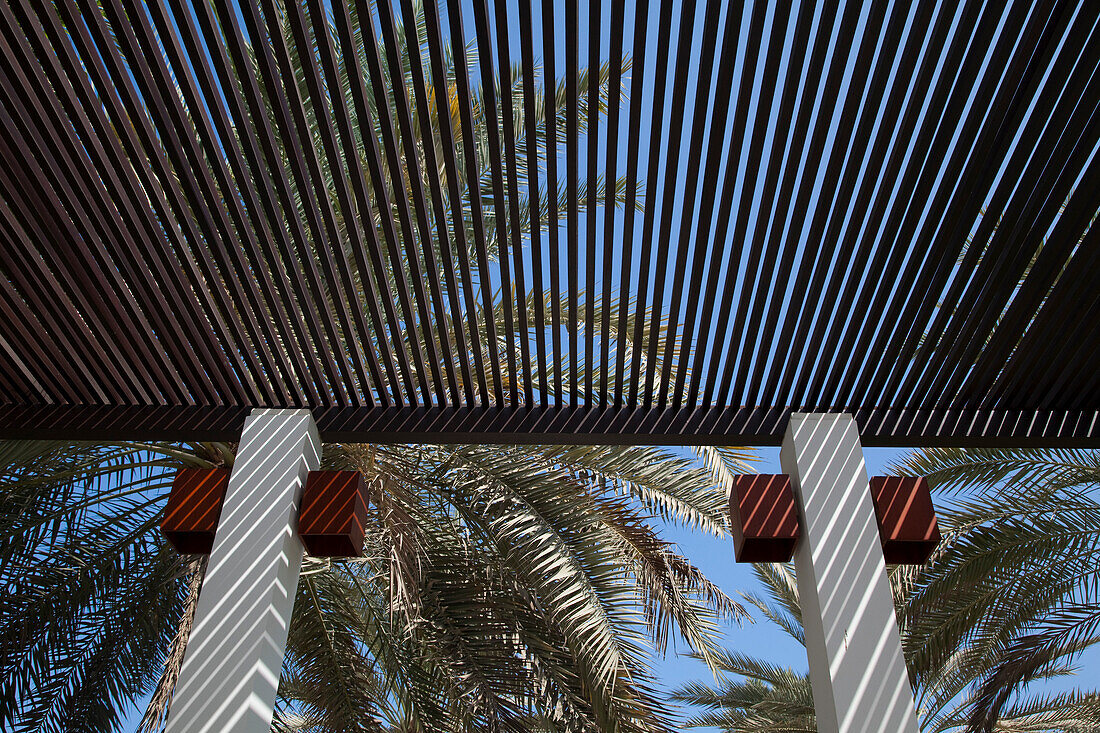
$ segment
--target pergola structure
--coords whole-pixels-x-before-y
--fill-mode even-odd
[[[239,594],[243,572],[261,600],[296,578],[294,512],[305,470],[316,467],[321,441],[783,445],[806,530],[798,556],[820,729],[916,730],[889,599],[867,503],[861,445],[1100,445],[1100,199],[1100,28],[1091,3],[782,3],[477,0],[440,4],[403,1],[239,2],[14,1],[0,9],[0,438],[241,440],[196,627],[171,726],[226,731],[269,712],[283,647],[271,642],[263,664],[248,654],[211,695],[209,660],[226,657],[225,618],[257,631],[256,648],[268,643],[290,608],[263,615]],[[867,647],[849,653],[849,632],[859,627]],[[268,549],[244,560],[232,551],[249,543]],[[579,71],[605,64],[601,86]]]

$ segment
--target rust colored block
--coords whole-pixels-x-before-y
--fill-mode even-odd
[[[799,535],[798,516],[789,475],[738,475],[735,480],[731,497],[731,525],[734,537],[736,561],[740,563],[759,562],[785,562],[791,560]]]
[[[889,477],[878,476],[870,478],[870,486],[886,564],[922,564],[926,562],[938,544],[941,538],[927,481],[921,477]]]
[[[171,545],[184,554],[210,554],[230,476],[230,469],[183,468],[175,476],[161,525],[162,532]]]
[[[299,536],[310,555],[322,557],[360,557],[362,553],[367,502],[367,488],[362,474],[357,471],[311,471],[308,475],[299,513]]]

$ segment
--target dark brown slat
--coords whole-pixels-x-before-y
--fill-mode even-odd
[[[93,257],[108,283],[125,289],[122,300],[145,335],[148,346],[144,356],[153,360],[148,366],[156,370],[165,394],[161,397],[187,404],[201,403],[214,396],[215,390],[209,378],[196,369],[188,346],[176,331],[176,321],[158,288],[151,299],[137,300],[144,295],[138,285],[146,274],[139,246],[110,197],[105,185],[119,183],[109,170],[103,174],[107,181],[102,183],[86,147],[78,138],[56,95],[51,93],[38,65],[31,63],[25,68],[15,68],[16,62],[8,61],[15,73],[0,80],[4,95],[13,102],[12,109],[19,109],[20,101],[29,117],[23,119],[25,150],[46,164],[41,170],[56,184],[47,195],[74,215],[74,224],[79,224],[86,233],[84,255]],[[10,60],[13,51],[7,41],[0,39],[0,48]],[[23,88],[23,95],[12,86],[17,80]],[[117,257],[111,253],[112,244],[120,251]],[[5,20],[11,25],[15,21],[5,12]],[[24,44],[25,57],[33,55]],[[24,72],[29,69],[35,78],[28,78]],[[13,34],[23,45],[26,39]]]
[[[614,227],[617,204],[616,197],[621,104],[624,27],[624,3],[612,2],[610,21],[609,56],[609,88],[611,92],[608,104],[608,114],[605,174],[604,233],[604,313],[602,326],[603,338],[602,368],[601,379],[605,387],[601,389],[601,395],[606,399],[606,383],[611,372],[610,355],[610,339],[611,325]],[[622,380],[624,355],[620,347],[625,343],[624,330],[617,329],[615,335],[617,350],[613,385],[615,406],[621,406],[623,385]],[[629,291],[629,283],[620,281],[619,286],[621,291]],[[626,266],[629,273],[629,261]]]
[[[1080,314],[1083,304],[1100,293],[1097,274],[1100,270],[1100,230],[1093,224],[1067,267],[1066,275],[1061,279],[1023,332],[1019,343],[994,385],[991,400],[995,405],[1008,404],[1023,400],[1044,370],[1044,365],[1055,365],[1058,372],[1065,374],[1065,365],[1051,358],[1051,344],[1057,342],[1066,343],[1064,329],[1068,314]],[[1095,198],[1093,192],[1086,188],[1090,212],[1089,221],[1095,213]]]
[[[9,404],[16,403],[20,400],[20,395],[25,395],[34,391],[35,387],[31,385],[16,385],[2,372],[0,372],[0,404]]]
[[[448,83],[443,61],[444,50],[436,0],[430,0],[424,7],[428,48],[436,106],[436,116],[446,170],[445,174],[459,266],[459,278],[462,284],[474,363],[474,373],[482,404],[489,404],[489,393],[477,314],[477,304],[473,289],[473,280],[459,177],[461,172],[457,163],[455,141],[451,123],[449,92],[445,94],[438,93],[440,88],[446,89]],[[403,0],[402,7],[407,29],[415,16],[414,9],[408,0]],[[492,350],[489,355],[494,369],[500,369]],[[494,316],[489,308],[484,314],[487,325]]]
[[[638,146],[645,61],[649,7],[649,0],[642,0],[635,4],[634,36],[630,88],[630,100],[626,162],[626,200],[624,208],[623,247],[621,262],[619,310],[614,407],[622,407],[626,376],[626,349],[628,332],[630,281],[633,270],[633,252],[637,173],[639,155]],[[637,391],[635,382],[631,379],[628,400],[632,406],[636,406]],[[639,299],[644,300],[642,293],[644,285],[639,283]],[[638,346],[632,342],[632,348]]]
[[[687,97],[688,70],[694,53],[694,26],[696,3],[690,3],[681,7],[672,93],[672,104],[669,122],[669,137],[663,174],[664,184],[661,200],[662,212],[657,242],[657,265],[655,270],[654,309],[650,322],[651,341],[648,345],[648,368],[646,372],[646,394],[650,400],[654,389],[658,390],[657,404],[662,408],[668,405],[668,385],[665,377],[665,362],[669,362],[670,351],[666,348],[658,365],[661,339],[651,336],[657,333],[664,310],[665,289],[668,285],[670,306],[664,340],[666,344],[674,343],[678,325],[679,300],[682,294],[668,273],[669,256],[674,246],[670,241],[673,213],[678,193],[676,189],[679,173],[685,120],[690,131],[695,119],[685,119],[688,115],[681,114],[677,108]],[[675,245],[678,260],[687,250],[682,242]],[[709,32],[705,32],[704,38],[714,36]],[[714,27],[709,23],[705,31]],[[655,177],[651,185],[657,184]]]
[[[84,349],[77,347],[50,312],[36,288],[18,287],[20,266],[11,264],[18,241],[7,228],[7,221],[12,214],[0,197],[0,276],[1,309],[8,331],[0,338],[10,361],[19,360],[29,372],[23,356],[16,351],[31,352],[43,364],[54,364],[54,369],[42,371],[41,376],[26,374],[41,385],[49,384],[51,388],[41,387],[37,398],[32,394],[34,390],[20,391],[9,398],[13,402],[81,403],[90,404],[107,401]],[[8,371],[5,362],[0,369]]]
[[[1094,224],[1083,238],[1075,256],[1070,263],[1070,272],[1079,272],[1084,276],[1063,278],[1040,309],[998,381],[994,403],[998,405],[1035,401],[1040,404],[1055,404],[1056,399],[1065,404],[1096,404],[1095,379],[1097,351],[1094,337],[1097,315],[1100,311],[1100,233]],[[1049,365],[1055,365],[1056,369],[1048,370]]]
[[[586,131],[588,166],[586,184],[586,254],[585,267],[587,275],[585,299],[585,377],[584,396],[586,405],[597,404],[602,407],[606,404],[606,363],[601,373],[600,387],[597,393],[592,390],[596,365],[594,358],[594,343],[597,335],[595,324],[597,241],[597,228],[596,223],[599,132],[599,87],[598,83],[601,12],[599,0],[590,0],[588,23],[589,46],[588,51],[588,78],[586,112],[587,127]]]
[[[526,288],[522,247],[519,201],[520,189],[518,178],[518,162],[516,148],[514,113],[512,102],[511,67],[509,45],[510,29],[507,3],[495,2],[498,60],[502,90],[508,85],[509,93],[501,93],[502,130],[505,143],[505,166],[507,173],[508,195],[508,211],[516,288],[517,326],[520,349],[524,398],[524,404],[533,405],[532,370],[530,356],[530,347],[527,330]]]
[[[1048,74],[1054,82],[1037,91],[1038,78],[1046,75],[1055,44],[1046,44],[1046,52],[1032,57],[1027,66],[1035,70],[1024,77],[1017,96],[1026,91],[1029,97],[1037,94],[1036,113],[1020,123],[1021,144],[1013,150],[1005,150],[1006,166],[989,199],[967,255],[969,279],[954,277],[941,298],[942,308],[956,313],[948,324],[937,309],[926,328],[925,348],[954,360],[950,370],[969,371],[978,348],[997,337],[993,320],[1003,310],[1033,259],[1033,252],[1022,252],[1029,239],[1043,237],[1056,218],[1082,165],[1066,153],[1074,148],[1091,113],[1073,115],[1085,79],[1077,73],[1063,93],[1059,94],[1087,35],[1089,29],[1079,25],[1066,41],[1070,52],[1061,54]],[[900,387],[901,393],[926,397],[933,388],[937,403],[954,404],[953,395],[944,394],[942,365],[917,366]],[[1062,148],[1059,158],[1070,165],[1048,165],[1056,148]],[[971,256],[987,241],[989,250],[974,261]],[[1018,133],[1014,127],[1004,131],[1010,138]],[[960,341],[958,327],[964,328],[965,337]],[[1065,130],[1060,119],[1069,121]],[[993,212],[1005,212],[998,218]]]
[[[450,23],[450,41],[454,63],[459,113],[464,152],[463,158],[466,175],[472,219],[476,257],[487,333],[487,356],[491,370],[496,405],[503,405],[504,401],[500,363],[500,352],[497,342],[495,307],[492,292],[479,173],[474,134],[469,72],[467,65],[465,35],[462,20],[462,8],[456,3],[448,3],[448,12]]]
[[[0,336],[0,347],[4,352],[6,360],[0,367],[0,404],[13,404],[29,400],[52,405],[58,400],[37,380],[33,378],[30,368],[23,358],[9,347],[5,337]],[[0,295],[0,315],[6,318],[16,318],[10,310],[4,298]]]
[[[4,114],[5,124],[13,138],[12,146],[5,146],[5,158],[16,181],[26,175],[33,176],[42,188],[36,193],[26,190],[30,207],[43,209],[37,213],[47,218],[50,207],[58,217],[85,231],[83,247],[77,246],[64,266],[80,268],[72,259],[84,258],[105,282],[124,289],[123,297],[114,299],[143,339],[136,342],[142,357],[152,362],[144,365],[155,370],[157,387],[162,393],[156,399],[178,400],[193,405],[197,378],[189,370],[191,385],[185,384],[171,362],[173,354],[179,360],[179,341],[167,341],[159,334],[166,330],[166,312],[155,304],[149,317],[125,282],[138,279],[133,263],[124,259],[121,273],[116,270],[109,248],[112,241],[118,242],[130,258],[137,257],[135,243],[128,230],[120,224],[117,210],[104,205],[107,194],[91,169],[92,165],[55,96],[48,91],[39,66],[32,61],[24,68],[11,58],[14,51],[5,39],[0,39],[0,47],[13,73],[0,77],[0,86],[7,109]],[[23,37],[15,33],[26,58],[32,56]],[[5,7],[4,17],[9,26],[15,23]],[[68,244],[73,247],[82,239],[74,235]],[[28,68],[37,78],[31,79],[25,74]],[[66,247],[59,240],[54,247]]]
[[[968,376],[961,393],[964,403],[983,408],[991,407],[1000,395],[1006,377],[1013,369],[1021,353],[1019,349],[1025,339],[1035,332],[1032,327],[1039,322],[1044,302],[1056,295],[1067,282],[1073,282],[1073,274],[1096,272],[1080,260],[1085,251],[1077,250],[1083,232],[1087,231],[1096,212],[1094,192],[1100,184],[1100,166],[1092,165],[1077,187],[1058,223],[1028,274],[999,325],[1005,335],[984,351],[973,373]],[[1035,353],[1042,353],[1045,360],[1045,349],[1037,349]]]
[[[362,257],[364,232],[369,243],[377,287],[387,294],[383,302],[389,321],[391,336],[401,363],[410,402],[417,404],[416,391],[412,387],[412,376],[405,360],[405,340],[409,341],[422,398],[426,405],[431,403],[431,388],[425,368],[423,353],[417,331],[404,264],[397,243],[396,227],[382,171],[381,158],[371,118],[360,109],[359,126],[367,128],[363,135],[368,166],[371,170],[381,223],[390,259],[390,273],[386,272],[374,220],[374,212],[369,197],[347,106],[345,101],[327,28],[318,33],[315,26],[314,33],[322,67],[313,69],[306,77],[315,112],[320,108],[327,120],[335,117],[341,143],[330,124],[321,125],[323,147],[330,166],[340,173],[335,183],[338,199],[347,219],[352,213],[357,225],[346,227],[351,235],[361,283],[368,277]],[[299,49],[312,47],[303,16],[295,9],[292,22]],[[389,274],[395,280],[405,326],[402,331],[392,302]],[[354,60],[352,66],[358,79],[358,57],[354,48],[344,55]],[[312,17],[326,17],[319,7],[312,6]],[[328,84],[321,81],[322,68]],[[345,176],[351,180],[350,194]],[[349,285],[355,293],[353,281]]]
[[[955,368],[940,370],[935,380],[928,382],[929,375],[937,372],[929,368],[908,399],[918,398],[932,404],[958,404],[954,397],[961,392],[963,380],[972,378],[971,368],[987,344],[994,346],[1009,335],[998,323],[1003,312],[1017,295],[1016,288],[1033,263],[1034,248],[1016,252],[1014,262],[1002,265],[1000,272],[987,277],[990,282],[972,285],[965,294],[967,303],[958,310],[960,314],[968,312],[962,308],[971,308],[973,312],[982,312],[982,322],[970,326],[955,338],[950,349],[936,351],[946,360],[951,360]],[[1012,209],[1025,211],[1032,224],[1028,232],[1009,232],[1007,222],[989,244],[992,254],[1011,249],[1010,237],[1032,245],[1037,241],[1043,241],[1046,229],[1057,220],[1061,207],[1080,169],[1062,170],[1059,180],[1050,181],[1051,176],[1037,176],[1024,180],[1037,180],[1037,190],[1056,194],[1046,200],[1043,211],[1035,212],[1022,205],[1013,205]],[[975,277],[985,279],[988,273],[983,267]],[[1086,143],[1090,150],[1096,144],[1094,139]],[[1095,127],[1096,121],[1094,113],[1091,124]]]
[[[562,346],[560,234],[560,217],[558,209],[557,142],[557,123],[558,113],[556,101],[557,84],[555,26],[557,22],[555,10],[555,0],[542,0],[542,44],[544,103],[544,127],[546,150],[546,174],[547,228],[551,323],[552,365],[554,401],[556,405],[563,405],[564,376],[563,369]],[[585,338],[592,338],[589,331]]]
[[[0,80],[0,313],[10,323],[0,346],[0,430],[15,423],[22,437],[236,437],[251,407],[311,405],[327,439],[563,443],[774,443],[793,409],[854,411],[867,445],[1097,445],[1100,387],[1095,329],[1100,248],[1095,248],[1096,118],[1100,105],[1100,26],[1075,3],[901,7],[874,0],[823,9],[804,3],[792,27],[787,7],[661,2],[651,29],[648,8],[636,11],[630,113],[611,102],[602,140],[595,85],[576,96],[584,22],[590,66],[622,56],[627,6],[569,1],[545,0],[537,23],[529,5],[448,2],[427,7],[429,37],[417,39],[406,77],[392,4],[355,0],[363,15],[316,0],[309,6],[168,3],[134,10],[121,1],[62,0],[0,8],[0,57],[9,73]],[[650,169],[644,216],[614,212],[615,191],[578,190],[580,176],[637,179],[639,160]],[[449,52],[463,47],[471,11],[478,58],[451,69]],[[532,100],[553,88],[564,59],[568,101]],[[523,243],[520,198],[533,203],[531,251]],[[637,339],[630,357],[622,337],[611,354],[613,326]],[[519,44],[524,79],[511,75],[512,42]],[[537,79],[535,35],[550,66]],[[393,269],[408,269],[404,299]],[[301,49],[304,74],[289,78]],[[642,343],[670,321],[666,337]],[[505,343],[488,344],[491,323]]]
[[[283,91],[277,63],[268,44],[262,42],[254,55],[249,51],[233,7],[220,0],[219,13],[230,39],[230,48],[239,75],[247,86],[245,95],[260,133],[258,142],[263,146],[266,161],[282,205],[292,225],[301,263],[315,290],[315,296],[324,307],[326,335],[336,360],[330,360],[328,379],[339,398],[347,389],[341,382],[348,369],[343,356],[343,341],[339,332],[352,327],[345,307],[339,321],[332,316],[334,304],[329,302],[326,292],[338,292],[331,251],[335,245],[329,238],[331,229],[322,221],[313,190],[305,170],[304,154],[294,132],[284,138],[276,131],[273,122],[283,130],[294,130],[295,124],[291,117],[290,104]],[[359,344],[366,349],[367,363],[374,381],[378,399],[385,406],[401,392],[389,345],[385,337],[376,297],[367,301],[383,364],[379,364],[368,336],[361,335]],[[255,4],[248,4],[243,18],[251,38],[262,37],[262,20]],[[302,207],[312,240],[312,247],[297,214],[294,190],[304,203]],[[270,113],[262,104],[264,97],[260,87],[261,78],[269,91],[266,96],[271,106]],[[287,174],[280,147],[285,149],[293,184]],[[369,268],[363,267],[365,283],[369,284]],[[361,384],[369,402],[373,399],[365,385]],[[383,366],[389,379],[389,387],[382,375]],[[363,330],[362,321],[357,321],[356,326]],[[324,272],[317,269],[318,259]]]
[[[488,11],[484,0],[474,0],[474,10],[480,74],[485,113],[494,205],[493,214],[497,234],[498,254],[498,264],[501,281],[502,304],[504,311],[505,341],[507,372],[512,406],[519,406],[519,376],[517,372],[512,290],[509,257],[509,239],[504,177],[501,166],[502,156],[496,95],[496,76],[490,45],[491,38]]]
[[[1100,355],[1100,351],[1095,338],[1095,325],[1100,317],[1100,289],[1096,288],[1097,283],[1093,281],[1094,295],[1091,306],[1079,310],[1082,316],[1073,331],[1065,334],[1063,341],[1063,353],[1055,355],[1056,363],[1066,364],[1061,372],[1048,375],[1048,379],[1053,378],[1049,387],[1041,390],[1039,404],[1049,409],[1049,405],[1091,405],[1097,403],[1100,383],[1095,366]]]
[[[463,381],[463,389],[467,404],[474,404],[474,381],[469,360],[469,353],[460,303],[460,290],[454,265],[445,205],[441,188],[438,163],[434,145],[425,145],[421,147],[425,160],[425,174],[429,182],[438,242],[442,258],[441,269],[444,275]],[[408,55],[420,129],[427,135],[432,130],[431,107],[425,86],[426,76],[421,59],[421,47],[415,23],[406,24],[406,44],[416,51]],[[388,59],[401,58],[397,45],[397,32],[396,21],[388,4],[384,3],[377,6]],[[410,129],[403,134],[406,143],[406,159],[415,159],[419,154]],[[403,19],[415,19],[410,6],[402,4]],[[426,256],[432,247],[425,246]]]
[[[502,444],[730,445],[779,446],[789,420],[790,410],[780,408],[642,409],[538,408],[483,408],[320,408],[313,411],[323,442]],[[1064,447],[1100,447],[1100,411],[989,410],[906,410],[872,409],[855,413],[863,446]],[[238,440],[247,414],[246,408],[149,406],[36,406],[0,405],[0,439],[181,440]]]
[[[576,0],[565,0],[566,108],[566,178],[567,204],[566,208],[567,248],[566,264],[568,313],[567,317],[569,364],[569,383],[570,405],[575,408],[580,404],[578,335],[579,327],[579,277],[580,273],[579,250],[579,202],[578,198],[579,170],[579,116],[578,112],[579,102],[578,84],[579,78],[578,4]]]
[[[627,314],[630,297],[630,275],[634,258],[634,233],[623,226],[623,251],[620,255],[618,313],[615,326],[615,370],[613,406],[623,407],[624,378],[626,374]],[[624,29],[625,22],[623,4],[615,2],[612,6],[612,25],[610,29],[610,66],[615,77],[615,84],[611,85],[617,92],[607,111],[607,171],[609,176],[618,177],[618,147],[621,133],[619,115],[622,78]],[[638,19],[640,14],[649,12],[648,3],[638,3],[635,7],[634,45],[635,53],[631,57],[632,67],[631,76],[641,76],[641,67],[645,66],[645,30],[638,34]],[[604,215],[609,221],[604,230],[604,239],[607,243],[614,241],[615,199],[614,192],[607,197]],[[634,119],[634,97],[641,97],[641,90],[635,95],[634,80],[630,81],[630,120]],[[627,162],[628,178],[631,164],[637,173],[637,164]],[[641,21],[641,28],[645,29],[646,20]],[[635,222],[631,215],[629,222]]]
[[[12,297],[25,302],[55,335],[51,341],[62,338],[82,367],[83,379],[72,379],[69,387],[90,393],[86,398],[89,403],[118,401],[121,394],[133,394],[121,375],[126,365],[117,365],[118,354],[104,346],[111,341],[100,323],[88,322],[80,313],[92,313],[92,307],[81,291],[69,286],[72,281],[64,270],[60,273],[61,283],[37,251],[36,242],[48,242],[35,219],[27,215],[28,209],[21,195],[24,182],[5,164],[7,144],[0,136],[0,174],[0,219],[2,223],[4,246],[0,247],[0,270],[6,271],[7,287],[12,288]],[[91,357],[92,365],[84,366],[86,357]],[[73,293],[73,298],[63,296],[64,292]],[[12,191],[10,201],[4,191]]]
[[[203,12],[198,13],[199,21],[208,36],[216,26],[224,30],[232,66],[223,44],[214,44],[210,50],[220,62],[215,68],[221,72],[221,87],[230,106],[232,118],[246,121],[250,113],[256,125],[238,124],[247,160],[252,162],[255,182],[262,187],[261,203],[270,221],[270,227],[279,233],[278,241],[286,261],[299,265],[291,268],[300,306],[305,311],[316,352],[324,363],[319,369],[323,379],[318,385],[327,400],[336,391],[331,383],[339,372],[333,354],[342,349],[331,307],[301,217],[298,213],[290,181],[286,175],[268,175],[268,171],[281,171],[284,165],[275,134],[271,124],[241,29],[234,16],[232,22],[219,22],[211,5],[203,4]],[[368,362],[377,393],[383,397],[383,406],[390,403],[376,355],[368,348]],[[244,93],[239,92],[237,84],[225,77],[233,67]],[[232,11],[219,2],[219,12],[223,18]],[[367,405],[374,404],[374,398],[370,390],[365,390]],[[284,223],[289,226],[290,232],[285,232]]]

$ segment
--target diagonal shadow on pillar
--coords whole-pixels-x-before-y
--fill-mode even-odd
[[[166,733],[208,733],[228,731],[243,733],[267,733],[270,728],[303,550],[296,528],[299,501],[307,474],[319,466],[322,445],[310,411],[257,409],[246,420],[238,455],[229,482],[209,564],[196,609],[195,622],[174,695]]]
[[[854,418],[846,414],[794,414],[791,418],[781,450],[781,465],[791,478],[799,509],[803,537],[794,553],[818,730],[822,733],[918,733],[918,722],[903,653],[859,436]]]

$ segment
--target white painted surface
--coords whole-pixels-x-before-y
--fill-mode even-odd
[[[167,733],[269,733],[303,551],[296,529],[299,502],[308,471],[318,469],[322,449],[315,422],[308,410],[257,409],[247,418],[222,511],[208,567],[196,609],[195,621],[168,718]]]
[[[799,508],[802,534],[795,559],[818,730],[822,733],[917,733],[918,725],[878,533],[862,449],[854,419],[848,414],[794,413],[791,418],[779,457],[784,471],[790,475]]]

